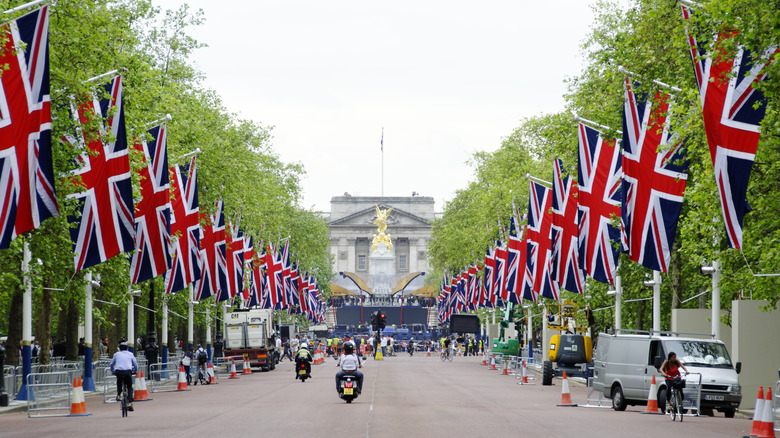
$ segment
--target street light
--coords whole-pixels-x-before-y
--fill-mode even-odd
[[[715,340],[719,340],[720,336],[720,292],[719,283],[720,281],[721,261],[713,261],[711,266],[703,265],[700,269],[703,275],[712,275],[712,297],[711,310],[712,308],[711,318],[712,334]]]

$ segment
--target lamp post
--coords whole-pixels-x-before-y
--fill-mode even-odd
[[[653,281],[645,281],[644,284],[647,287],[653,287],[653,332],[660,332],[660,286],[661,282],[660,273],[661,272],[653,270]]]
[[[720,279],[721,265],[721,261],[713,261],[712,266],[702,266],[701,269],[702,274],[708,275],[712,275],[712,287],[711,320],[712,334],[715,340],[720,340],[720,290],[719,285]]]
[[[615,334],[619,334],[622,328],[622,281],[621,276],[617,275],[615,279],[615,283],[614,288],[609,287],[611,288],[607,291],[607,295],[615,295],[615,311],[614,320]]]

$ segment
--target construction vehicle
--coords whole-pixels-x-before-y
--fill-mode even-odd
[[[507,303],[504,317],[500,322],[500,326],[499,337],[492,340],[492,352],[497,353],[501,353],[505,355],[518,356],[520,349],[520,344],[518,339],[506,339],[505,334],[505,330],[513,320],[514,316],[512,312],[514,307],[513,303]]]
[[[275,369],[274,353],[273,355],[274,345],[271,340],[271,336],[273,324],[273,315],[271,309],[247,309],[230,312],[225,311],[223,318],[224,324],[224,357],[242,356],[253,367],[259,367],[264,371]]]
[[[580,314],[578,305],[572,301],[566,300],[559,303],[548,303],[546,307],[548,320],[547,329],[560,331],[551,337],[549,346],[548,359],[543,362],[543,372],[542,385],[551,385],[554,376],[560,376],[565,371],[568,376],[586,376],[588,366],[584,366],[592,361],[593,350],[591,337],[587,335],[589,322],[592,318],[589,308],[584,309],[584,313]]]

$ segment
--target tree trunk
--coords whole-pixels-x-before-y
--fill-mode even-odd
[[[6,346],[6,354],[5,365],[17,366],[20,362],[20,351],[22,336],[23,292],[17,288],[11,296],[11,303],[9,311],[9,328]]]
[[[109,332],[110,333],[108,343],[108,353],[110,357],[117,351],[119,342],[122,340],[123,334],[122,336],[126,312],[125,307],[119,306],[112,306],[109,313],[110,315],[110,321],[115,322],[111,326]]]
[[[78,344],[79,314],[78,297],[75,295],[71,295],[68,305],[67,313],[66,349],[66,360],[78,361]]]
[[[148,282],[149,284],[149,296],[147,316],[147,322],[146,333],[148,337],[150,333],[155,332],[155,323],[156,319],[154,311],[155,310],[155,281],[153,280]]]
[[[679,251],[672,249],[671,258],[669,269],[672,287],[672,302],[671,309],[677,309],[681,307],[681,300],[682,290],[681,265],[682,265]]]
[[[636,321],[636,330],[644,330],[644,315],[646,306],[644,301],[637,302]]]
[[[35,333],[35,338],[39,346],[38,360],[40,364],[49,364],[49,351],[51,347],[52,303],[52,291],[46,288],[51,288],[50,280],[44,276],[42,295]]]
[[[68,305],[67,303],[69,299],[67,296],[60,300],[58,316],[57,321],[56,340],[64,339],[67,335],[67,327]]]

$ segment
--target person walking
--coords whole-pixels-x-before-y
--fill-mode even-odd
[[[383,357],[387,355],[388,337],[382,337],[380,342],[380,346],[382,353]]]
[[[288,357],[290,361],[294,361],[293,356],[290,350],[290,344],[286,337],[283,341],[283,354],[281,358],[280,357],[280,362],[284,361],[284,357]]]
[[[187,384],[190,385],[192,382],[190,371],[191,366],[194,355],[193,349],[191,349],[185,353],[181,360],[181,364],[185,371]]]

